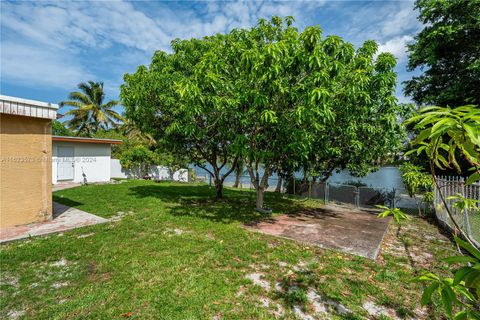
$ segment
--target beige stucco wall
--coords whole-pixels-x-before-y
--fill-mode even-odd
[[[52,155],[51,120],[22,116],[0,114],[0,227],[4,227],[48,220],[52,218],[51,175],[51,159]]]

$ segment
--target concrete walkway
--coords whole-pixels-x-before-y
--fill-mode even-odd
[[[67,182],[62,182],[62,183],[53,184],[52,187],[52,191],[57,191],[61,190],[68,189],[80,186],[83,184],[79,183]]]
[[[32,236],[38,236],[77,228],[102,223],[108,222],[109,220],[97,216],[77,209],[53,202],[53,212],[54,220],[49,221],[5,228],[0,228],[0,243],[2,243],[25,238]]]
[[[387,230],[391,218],[381,219],[377,218],[376,214],[351,207],[336,205],[327,205],[319,209],[304,210],[293,215],[280,215],[260,222],[247,228],[263,233],[313,244],[322,247],[335,249],[375,260],[378,254],[384,236]]]

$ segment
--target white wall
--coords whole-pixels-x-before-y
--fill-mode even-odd
[[[111,178],[134,178],[139,175],[133,170],[129,170],[122,168],[119,159],[111,159]],[[170,178],[169,172],[167,167],[159,166],[152,166],[150,170],[149,174],[153,179],[164,180],[169,180]],[[181,181],[188,182],[188,169],[180,169],[173,174],[173,181]]]
[[[110,181],[110,170],[111,146],[108,144],[92,143],[68,142],[52,141],[52,181],[55,185],[57,182],[57,174],[58,158],[57,156],[58,146],[68,146],[74,148],[74,156],[75,160],[74,167],[74,177],[73,182],[82,183],[84,179],[81,173],[85,173],[87,182],[106,182]]]

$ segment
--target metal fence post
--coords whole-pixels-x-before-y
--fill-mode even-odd
[[[359,187],[355,187],[354,191],[354,195],[355,199],[354,198],[355,204],[355,205],[358,209],[359,207],[359,202],[360,204],[359,195],[359,191],[360,193]]]
[[[394,209],[396,205],[395,200],[396,202],[396,189],[394,188],[392,189],[391,202],[391,209]]]
[[[324,204],[327,204],[328,200],[328,183],[329,182],[325,181],[324,192]]]
[[[468,237],[472,237],[472,233],[470,221],[469,216],[467,209],[464,209],[463,211],[465,222],[465,230],[468,236]],[[469,192],[468,188],[465,184],[463,177],[460,178],[462,193],[464,197],[468,197],[469,196]]]

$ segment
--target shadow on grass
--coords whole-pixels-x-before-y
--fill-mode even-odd
[[[234,221],[238,221],[247,224],[251,224],[263,219],[270,217],[270,215],[262,214],[254,210],[255,206],[255,193],[250,191],[230,189],[232,188],[224,189],[224,198],[220,199],[214,199],[215,192],[214,188],[206,185],[173,185],[160,183],[155,185],[133,186],[130,190],[133,196],[146,199],[150,197],[158,198],[164,202],[176,204],[169,209],[171,215],[199,217],[218,222],[229,223]],[[273,208],[275,214],[280,213],[292,213],[306,208],[299,201],[283,197],[282,194],[267,192],[265,196],[265,201],[266,205]]]
[[[78,202],[65,197],[54,195],[53,194],[52,199],[53,201],[70,207],[77,207],[81,205],[83,205],[83,203]]]

